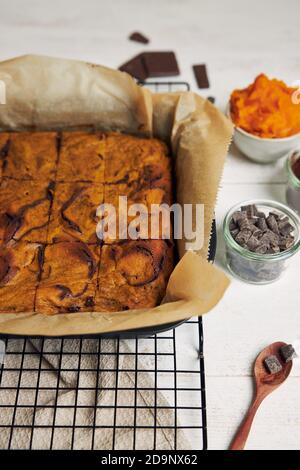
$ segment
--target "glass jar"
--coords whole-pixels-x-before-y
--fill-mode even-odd
[[[288,205],[298,212],[300,215],[300,179],[296,175],[293,168],[297,161],[300,167],[300,149],[297,150],[294,150],[289,153],[287,157],[286,164],[286,170],[288,179],[287,183],[286,194],[286,198]]]
[[[228,268],[232,274],[246,282],[254,284],[267,284],[275,281],[279,278],[286,267],[286,262],[300,249],[300,219],[296,213],[283,204],[274,201],[262,200],[249,200],[236,205],[228,212],[224,220],[223,227],[223,233],[226,245],[226,263]],[[242,247],[235,241],[230,232],[229,226],[233,213],[240,210],[241,206],[254,205],[258,208],[258,211],[263,212],[267,215],[271,212],[278,214],[281,217],[288,216],[290,222],[294,228],[292,234],[295,240],[293,245],[286,250],[279,253],[271,254],[261,254],[252,252]]]

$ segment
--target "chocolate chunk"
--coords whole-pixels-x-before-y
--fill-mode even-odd
[[[233,220],[232,218],[229,224],[229,230],[231,231],[236,229],[237,227],[236,223],[233,221]]]
[[[210,96],[206,99],[209,101],[213,104],[215,103],[215,97],[211,96]]]
[[[280,251],[280,247],[276,244],[271,244],[267,251],[268,254],[272,254],[279,253]]]
[[[257,212],[257,208],[253,203],[252,205],[242,206],[241,209],[243,211],[245,211],[248,217],[252,218],[256,216],[258,211]]]
[[[134,32],[129,36],[129,40],[145,44],[147,44],[149,43],[149,39],[141,33],[139,32]]]
[[[193,69],[196,80],[198,87],[198,88],[202,89],[209,88],[209,82],[207,74],[206,65],[204,64],[200,64],[196,65],[193,65]]]
[[[266,222],[265,217],[259,217],[257,222],[257,226],[260,230],[265,231],[268,229],[267,223]]]
[[[139,80],[144,81],[148,76],[144,63],[142,60],[143,54],[139,54],[131,59],[131,60],[125,63],[119,67],[119,70],[126,72],[135,78]]]
[[[280,234],[285,236],[290,235],[290,234],[294,229],[294,227],[287,221],[279,221],[278,226],[280,233]]]
[[[249,239],[247,243],[247,248],[251,251],[255,251],[255,249],[259,246],[260,242],[259,241],[256,237],[252,235]]]
[[[280,219],[280,217],[277,213],[273,212],[271,212],[270,211],[269,216],[273,216],[276,220],[277,221],[281,220]],[[288,220],[288,217],[287,218]]]
[[[282,358],[285,362],[286,363],[291,361],[295,358],[297,357],[296,351],[292,345],[293,344],[289,344],[289,345],[282,346],[279,351]]]
[[[259,239],[263,236],[263,232],[258,228],[255,225],[255,229],[252,230],[252,235],[258,239]]]
[[[266,218],[266,222],[271,231],[277,234],[279,234],[279,231],[277,221],[275,217],[273,215],[269,214],[270,215]]]
[[[279,240],[279,236],[273,232],[269,230],[268,230],[264,232],[263,235],[260,240],[261,243],[265,243],[270,245],[271,243],[273,244],[277,244],[278,246]]]
[[[282,252],[290,248],[294,243],[294,238],[292,237],[282,237],[284,238],[280,238],[279,242],[279,246]]]
[[[147,52],[142,55],[142,60],[148,77],[154,78],[157,77],[161,77],[176,76],[180,74],[178,65],[177,60],[175,54],[171,50],[166,52]]]
[[[238,234],[235,239],[238,244],[243,245],[247,243],[250,238],[252,234],[251,230],[247,229],[242,229]]]
[[[269,246],[266,244],[262,244],[260,245],[255,249],[255,253],[262,254],[266,254],[268,250]]]
[[[266,368],[267,372],[271,373],[269,374],[274,374],[279,372],[282,370],[282,366],[280,362],[276,356],[274,355],[270,355],[264,360],[264,364]]]
[[[238,234],[240,231],[238,228],[236,229],[231,230],[231,234],[234,239]]]
[[[238,220],[240,220],[242,218],[246,218],[246,212],[241,211],[237,211],[232,214],[232,219],[237,225]]]
[[[237,225],[239,226],[240,230],[246,229],[250,229],[250,224],[248,219],[246,218],[242,218],[238,220]]]

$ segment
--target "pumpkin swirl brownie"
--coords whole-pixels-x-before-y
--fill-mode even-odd
[[[52,243],[58,238],[62,238],[71,236],[75,239],[88,243],[97,243],[98,240],[96,230],[98,219],[96,215],[97,209],[103,202],[104,197],[102,184],[77,183],[61,183],[57,182],[56,186],[48,233],[48,242]]]
[[[167,282],[173,268],[173,250],[171,245],[165,241],[161,240],[139,240],[135,241],[127,241],[114,245],[106,245],[102,249],[99,277],[99,287],[97,291],[95,310],[102,311],[119,311],[131,309],[146,308],[150,308],[159,304],[165,293]]]
[[[0,187],[0,241],[6,242],[12,239],[34,242],[46,243],[47,235],[47,228],[53,196],[54,182],[20,181],[3,178]]]
[[[169,155],[167,146],[162,142],[156,139],[145,139],[138,137],[134,137],[118,133],[111,132],[106,135],[106,139],[104,152],[105,168],[105,182],[109,184],[125,183],[129,183],[133,181],[143,180],[147,175],[151,175],[152,168],[156,168],[155,173],[158,172],[171,175],[171,160]]]
[[[9,312],[30,311],[34,311],[34,301],[40,273],[40,261],[43,248],[40,244],[10,241],[7,245],[1,246],[0,253],[0,312]]]
[[[37,290],[35,310],[40,313],[51,314],[67,312],[91,311],[93,309],[97,284],[97,277],[100,258],[100,247],[96,245],[87,245],[79,241],[58,241],[56,244],[46,246],[43,255],[41,263],[41,279]]]
[[[57,158],[57,133],[53,132],[21,132],[19,133],[11,133],[9,136],[8,150],[4,162],[3,176],[18,179],[45,181],[55,178]]]
[[[99,183],[103,183],[104,179],[104,158],[103,156],[105,144],[105,135],[101,133],[67,132],[63,132],[60,145],[59,158],[57,173],[57,181],[72,182],[83,181]]]
[[[137,223],[136,230],[137,238],[142,239],[148,239],[151,232],[151,237],[160,239],[167,238],[171,238],[171,229],[169,221],[169,211],[166,210],[165,226],[162,219],[158,216],[154,217],[154,205],[158,207],[163,204],[172,205],[172,193],[171,178],[167,176],[152,181],[152,183],[141,181],[134,181],[128,184],[106,185],[104,199],[106,204],[112,205],[116,210],[116,232],[115,237],[105,232],[103,237],[104,243],[114,243],[119,241],[119,220],[127,220],[127,226],[133,225],[136,215],[134,210],[132,214],[128,213],[128,208],[135,204],[137,210],[139,204],[143,204],[143,207],[140,207],[139,218],[142,223]],[[120,196],[127,198],[127,205],[123,206],[119,199]],[[156,230],[157,236],[152,231],[154,228]]]

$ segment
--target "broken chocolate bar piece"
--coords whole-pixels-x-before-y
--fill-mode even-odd
[[[148,77],[144,64],[142,60],[143,54],[139,54],[130,60],[119,67],[120,72],[121,71],[126,72],[136,79],[143,81]]]
[[[209,82],[207,73],[206,66],[205,64],[199,64],[197,65],[193,65],[193,69],[196,80],[198,87],[198,88],[202,89],[209,88]]]
[[[264,364],[268,373],[273,374],[275,374],[281,371],[283,367],[278,359],[275,355],[270,355],[264,360]]]
[[[291,361],[295,358],[297,357],[296,351],[292,345],[293,344],[287,344],[289,345],[282,346],[279,351],[282,358],[285,362],[286,363]]]
[[[164,51],[162,52],[147,52],[142,55],[142,60],[148,77],[154,78],[161,77],[176,76],[180,74],[178,65],[176,57],[174,52],[170,51]]]
[[[141,33],[139,32],[134,32],[129,36],[129,40],[145,44],[147,44],[149,43],[149,39]]]

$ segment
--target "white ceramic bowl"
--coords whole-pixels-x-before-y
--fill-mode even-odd
[[[290,151],[294,148],[300,145],[300,133],[284,138],[262,138],[251,134],[236,126],[235,126],[233,138],[233,141],[240,151],[250,159],[256,162],[263,163],[271,163],[286,155]],[[231,119],[229,106],[228,104],[227,113],[228,117]]]

